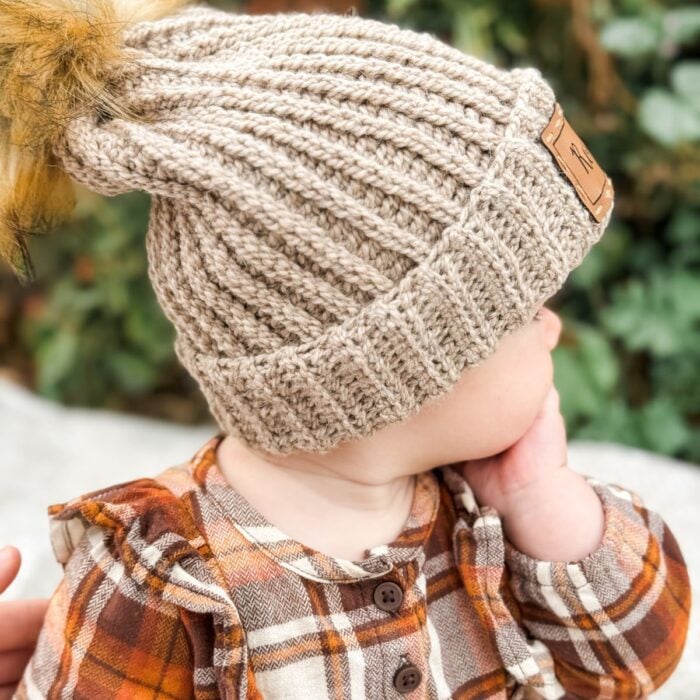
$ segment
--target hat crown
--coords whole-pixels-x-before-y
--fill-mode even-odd
[[[144,115],[146,124],[118,118],[99,123],[87,115],[70,125],[60,155],[67,170],[84,184],[110,195],[138,187],[153,194],[147,242],[150,275],[162,307],[177,329],[177,355],[199,383],[222,429],[271,452],[322,450],[404,418],[454,385],[463,369],[490,355],[502,334],[521,325],[560,284],[604,228],[592,221],[539,138],[556,104],[552,90],[536,69],[503,70],[460,52],[429,35],[354,16],[325,14],[237,15],[195,6],[165,19],[134,25],[125,35],[125,44],[139,54],[133,69],[125,72],[121,88],[132,109]]]

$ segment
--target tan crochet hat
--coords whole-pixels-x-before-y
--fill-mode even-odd
[[[502,70],[453,49],[431,36],[351,15],[293,14],[242,16],[195,5],[155,21],[140,21],[126,28],[120,39],[132,60],[113,75],[112,86],[128,109],[146,118],[145,122],[90,109],[71,119],[52,152],[71,178],[108,196],[137,189],[153,194],[147,242],[150,276],[163,309],[177,329],[176,352],[197,381],[222,429],[254,447],[281,454],[297,450],[323,451],[410,416],[429,400],[448,392],[465,369],[489,357],[502,336],[529,321],[539,306],[555,293],[606,229],[612,206],[612,184],[557,110],[555,95],[536,68]]]

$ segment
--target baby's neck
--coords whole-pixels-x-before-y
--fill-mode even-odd
[[[311,548],[330,556],[356,561],[366,558],[368,549],[392,542],[403,529],[411,509],[415,478],[410,475],[399,476],[382,483],[364,483],[324,470],[316,465],[281,466],[260,458],[241,447],[236,441],[228,437],[220,443],[217,452],[218,464],[226,481],[271,523],[288,536]]]

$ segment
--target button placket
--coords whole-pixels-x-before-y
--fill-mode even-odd
[[[371,596],[376,608],[388,613],[397,613],[403,604],[405,599],[404,588],[397,582],[392,580],[385,580],[376,585]],[[422,673],[416,665],[410,662],[406,654],[401,654],[398,668],[394,672],[391,682],[395,691],[402,695],[409,694],[419,686],[422,680]]]

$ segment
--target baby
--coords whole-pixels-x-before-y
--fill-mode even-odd
[[[551,352],[560,338],[561,320],[544,305],[605,231],[614,204],[611,182],[567,122],[549,85],[535,68],[501,70],[420,33],[350,15],[306,14],[239,16],[196,5],[180,9],[158,2],[147,14],[123,0],[113,6],[98,1],[59,20],[55,6],[5,3],[26,26],[15,55],[29,61],[54,41],[72,70],[54,70],[41,88],[59,81],[75,108],[56,131],[41,131],[45,156],[24,162],[39,175],[16,198],[4,221],[56,222],[64,175],[107,195],[140,188],[153,195],[147,240],[150,276],[163,309],[177,330],[176,353],[199,384],[221,429],[186,462],[151,478],[113,486],[50,508],[52,541],[65,576],[52,598],[36,648],[15,698],[334,698],[634,698],[648,695],[670,676],[684,647],[690,602],[687,571],[674,537],[658,515],[646,509],[634,493],[574,473],[568,466],[565,428],[553,382]],[[32,268],[17,225],[8,259],[21,274]],[[37,128],[25,105],[7,100],[9,123]]]

